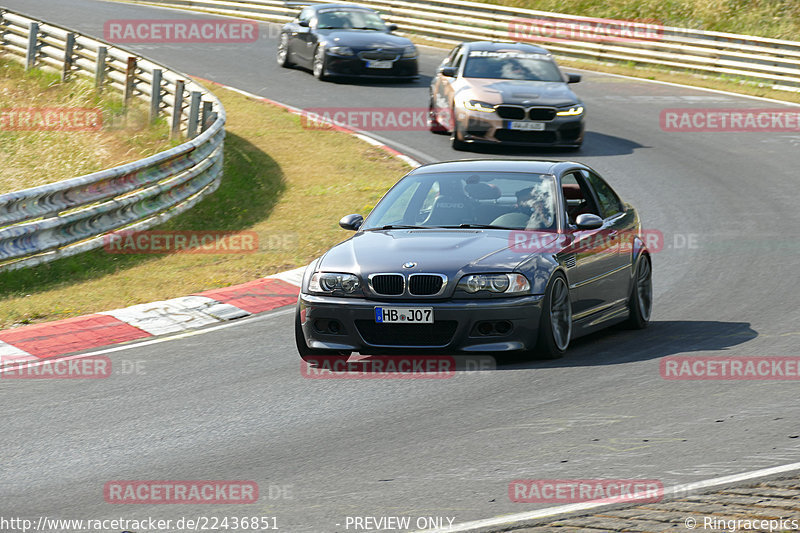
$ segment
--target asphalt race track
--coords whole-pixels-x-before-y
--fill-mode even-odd
[[[345,531],[346,516],[453,516],[457,522],[534,509],[538,505],[509,502],[508,482],[523,478],[637,478],[662,480],[665,486],[800,461],[800,408],[795,381],[666,381],[659,376],[659,358],[675,355],[799,356],[800,332],[798,169],[800,165],[800,135],[785,133],[666,133],[658,126],[661,109],[684,107],[779,107],[774,103],[587,72],[584,81],[574,87],[588,108],[588,132],[583,149],[575,153],[490,150],[480,154],[452,152],[447,138],[420,131],[375,133],[421,161],[476,157],[537,157],[580,160],[599,170],[644,215],[644,227],[664,232],[665,248],[654,254],[655,300],[652,327],[642,332],[611,330],[575,342],[564,359],[461,373],[447,380],[304,380],[294,345],[291,312],[283,311],[234,322],[221,328],[109,353],[114,365],[139,361],[144,373],[93,380],[1,380],[3,473],[0,479],[0,516],[94,519],[122,517],[275,516],[281,531],[326,533]],[[274,62],[276,26],[264,24],[260,41],[244,45],[130,44],[132,49],[183,71],[299,107],[426,107],[429,79],[444,52],[423,47],[420,83],[321,83],[304,71],[280,69]],[[114,505],[104,502],[103,485],[110,480],[255,480],[261,488],[261,500],[255,505]],[[197,17],[182,12],[90,0],[4,0],[5,7],[102,37],[105,20]],[[269,498],[270,486],[290,487],[291,497]]]

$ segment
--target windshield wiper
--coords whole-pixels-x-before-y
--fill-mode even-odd
[[[399,224],[395,225],[391,223],[390,225],[386,225],[379,227],[365,229],[364,231],[386,230],[391,229],[429,229],[432,227],[428,226],[407,225]]]
[[[353,27],[352,29],[362,30],[366,30],[383,31],[385,31],[379,28],[369,27]]]
[[[461,225],[443,226],[436,226],[440,228],[455,229],[465,228],[463,229],[491,229],[514,230],[520,230],[521,228],[508,227],[504,226],[495,225],[487,224],[459,224]]]

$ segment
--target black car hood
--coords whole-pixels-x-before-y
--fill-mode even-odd
[[[506,80],[471,78],[464,78],[467,83],[463,90],[470,91],[472,98],[494,104],[504,103],[509,104],[517,104],[529,106],[541,105],[550,106],[561,106],[572,105],[580,101],[573,91],[564,82],[547,82],[520,80]]]
[[[402,48],[412,44],[409,39],[388,33],[378,31],[366,30],[356,30],[332,29],[330,30],[317,30],[318,35],[328,44],[332,46],[348,46],[360,49],[393,48]]]
[[[335,246],[325,255],[317,266],[320,271],[354,273],[365,277],[374,273],[399,272],[424,272],[445,274],[451,279],[466,273],[477,272],[510,272],[535,250],[528,248],[523,252],[513,248],[513,232],[500,230],[450,229],[422,229],[418,230],[383,230],[359,232],[351,238]],[[543,245],[556,238],[555,233],[542,234],[541,241]],[[405,269],[403,265],[409,262],[418,263],[413,268]]]

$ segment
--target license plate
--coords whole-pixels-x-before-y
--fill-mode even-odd
[[[525,122],[513,121],[509,123],[509,128],[513,130],[534,131],[541,131],[545,130],[545,123],[541,122]]]
[[[402,323],[425,324],[429,324],[433,323],[433,309],[421,307],[375,307],[375,319],[376,323]]]
[[[390,60],[374,60],[372,61],[367,61],[366,68],[385,69],[391,69],[394,63]]]

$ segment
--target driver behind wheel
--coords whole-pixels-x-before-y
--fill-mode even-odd
[[[546,230],[555,229],[555,217],[551,195],[546,188],[530,187],[516,192],[517,202],[515,207],[516,211],[502,215],[493,221],[492,225],[534,230]]]

